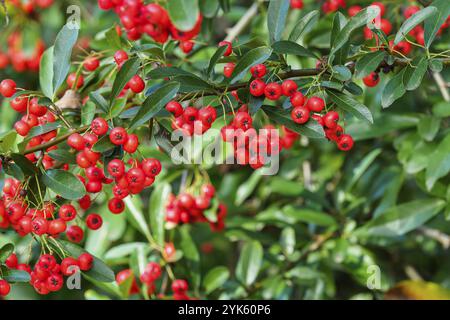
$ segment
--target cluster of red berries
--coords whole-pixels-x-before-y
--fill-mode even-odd
[[[196,197],[186,192],[182,193],[177,196],[171,194],[166,205],[166,214],[165,218],[167,222],[174,225],[201,222],[209,222],[210,226],[213,231],[222,231],[225,225],[225,219],[227,212],[227,208],[224,204],[220,203],[217,208],[216,214],[217,218],[217,222],[210,222],[204,214],[205,211],[211,208],[212,204],[212,200],[215,194],[215,188],[210,184],[202,185],[200,195]]]
[[[330,111],[322,116],[318,114],[313,114],[312,118],[317,121],[320,125],[324,127],[324,129],[327,139],[335,142],[340,150],[344,151],[348,151],[352,149],[354,142],[352,137],[348,134],[344,134],[344,130],[338,123],[340,118],[338,113],[334,111]]]
[[[54,1],[55,0],[9,0],[9,3],[17,8],[18,8],[24,11],[25,13],[29,14],[33,13],[36,9],[37,8],[44,9],[48,8],[53,5]]]
[[[180,47],[185,53],[189,53],[192,49],[194,44],[192,40],[200,33],[203,17],[199,15],[197,22],[193,29],[186,31],[178,30],[171,21],[166,9],[156,3],[144,4],[143,0],[98,0],[99,7],[104,10],[114,10],[119,17],[122,25],[125,29],[130,40],[139,40],[145,34],[151,37],[157,42],[164,43],[168,40],[170,36],[175,40],[180,42]]]
[[[42,55],[45,50],[45,46],[42,40],[37,41],[34,49],[31,53],[27,52],[23,49],[22,38],[22,34],[18,31],[14,31],[8,38],[7,42],[8,48],[6,52],[0,51],[0,70],[7,68],[10,64],[15,72],[21,72],[30,71],[35,72],[39,70],[40,60]]]
[[[336,12],[340,8],[344,8],[346,7],[346,3],[345,0],[327,0],[323,3],[322,7],[322,11],[325,13],[329,13]]]
[[[204,133],[210,129],[217,117],[217,112],[212,106],[208,106],[198,109],[192,106],[190,106],[184,109],[180,103],[175,101],[170,101],[166,106],[166,110],[171,113],[172,113],[175,118],[172,122],[172,126],[173,130],[182,130],[184,135],[191,136],[194,134],[200,135]]]
[[[32,270],[29,264],[19,264],[16,254],[11,254],[6,260],[5,264],[11,269],[16,269],[28,272],[31,277],[30,283],[37,292],[42,295],[46,295],[52,292],[56,292],[61,290],[64,284],[64,276],[71,276],[80,270],[83,271],[88,271],[92,268],[94,260],[93,256],[88,253],[83,253],[76,259],[73,257],[66,257],[59,264],[53,255],[47,254],[41,255]],[[7,295],[10,289],[9,285],[2,290],[2,281],[7,282],[3,280],[0,280],[0,294]]]

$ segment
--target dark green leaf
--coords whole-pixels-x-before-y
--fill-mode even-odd
[[[355,76],[358,78],[362,78],[367,76],[372,72],[376,70],[380,64],[384,59],[386,55],[387,54],[383,51],[376,51],[367,54],[357,61],[355,67]]]
[[[433,187],[437,180],[447,175],[450,171],[450,135],[447,135],[444,139],[439,145],[436,149],[434,153],[430,155],[430,160],[426,172],[426,185],[429,191]]]
[[[49,156],[54,159],[61,162],[71,164],[75,164],[76,162],[76,155],[68,150],[64,149],[55,149],[57,150],[53,150],[48,153]]]
[[[43,181],[46,186],[62,197],[69,200],[77,200],[83,197],[86,193],[85,187],[83,183],[73,174],[67,171],[58,169],[56,170],[49,170],[45,172],[42,178]]]
[[[337,106],[345,111],[350,113],[359,119],[365,120],[373,124],[373,119],[372,115],[370,111],[366,106],[349,96],[338,92],[331,91],[327,91],[330,98]]]
[[[7,243],[9,244],[6,244],[0,248],[0,265],[5,263],[6,259],[14,252],[14,245],[11,243]]]
[[[303,57],[310,57],[317,58],[317,56],[313,53],[307,49],[296,43],[295,42],[283,40],[284,41],[279,41],[274,43],[272,46],[274,52],[281,54],[288,54]]]
[[[191,236],[187,227],[180,228],[181,240],[181,249],[183,252],[183,259],[186,264],[190,274],[190,278],[192,281],[194,288],[199,288],[200,284],[200,255],[197,249],[196,245]]]
[[[222,46],[218,48],[212,57],[209,63],[209,65],[207,71],[208,77],[209,75],[210,77],[214,70],[214,68],[220,58],[223,57],[224,54],[227,49],[227,46]]]
[[[409,66],[407,68],[405,72],[403,81],[404,81],[405,86],[406,90],[410,91],[415,90],[419,87],[426,72],[428,68],[428,61],[426,57],[422,57],[424,58],[421,58],[417,65],[413,67]]]
[[[287,206],[283,208],[284,215],[285,215],[296,220],[297,221],[314,224],[320,226],[328,227],[332,226],[336,226],[337,224],[336,220],[331,216],[325,213],[309,209],[302,208],[298,208],[291,206]]]
[[[107,113],[109,109],[108,103],[104,97],[97,91],[94,91],[89,94],[89,99],[99,108],[104,112]]]
[[[30,274],[26,271],[22,270],[11,269],[7,269],[5,266],[1,266],[1,270],[2,278],[8,282],[11,283],[25,283],[30,282],[31,278]]]
[[[217,13],[219,9],[219,5],[220,5],[218,0],[200,0],[199,3],[202,14],[207,18],[214,18]]]
[[[418,132],[423,139],[430,142],[434,139],[440,128],[441,120],[440,118],[432,116],[424,116],[420,121],[418,125]]]
[[[406,37],[410,31],[416,27],[418,25],[431,16],[433,16],[437,13],[437,9],[434,7],[430,6],[422,9],[414,14],[409,18],[405,21],[403,23],[396,35],[394,41],[394,45],[396,45]]]
[[[208,294],[221,287],[229,278],[230,274],[227,268],[223,266],[219,266],[210,270],[205,277],[203,283],[204,283],[205,291]]]
[[[162,79],[164,78],[177,76],[184,75],[192,75],[192,73],[176,67],[160,67],[153,70],[148,73],[148,77],[152,79]]]
[[[12,155],[11,153],[11,158],[24,174],[25,176],[29,176],[34,175],[39,172],[37,168],[29,159],[22,155],[21,154],[13,153]]]
[[[207,90],[211,90],[212,86],[207,82],[196,76],[192,75],[181,75],[173,78],[173,80],[179,83],[180,85],[179,91],[182,92],[202,91]]]
[[[317,23],[319,18],[319,11],[317,10],[313,10],[302,17],[294,27],[289,36],[288,40],[296,42],[297,41],[302,38],[304,34],[309,32]]]
[[[251,67],[264,62],[269,58],[272,53],[272,49],[265,47],[260,47],[251,50],[244,55],[239,61],[236,65],[232,75],[229,80],[231,84],[232,84],[240,80],[247,74]]]
[[[337,65],[332,67],[333,73],[333,77],[339,80],[343,81],[347,81],[351,79],[352,75],[352,74],[349,68],[345,66],[341,65]]]
[[[394,102],[405,94],[406,90],[403,83],[403,77],[406,69],[404,68],[393,77],[389,81],[384,88],[382,94],[382,104],[383,108],[386,108],[393,104]]]
[[[270,42],[273,43],[280,40],[285,27],[287,15],[289,11],[290,5],[290,0],[271,0],[269,4],[267,17],[268,19],[268,28],[269,32]]]
[[[248,287],[253,284],[257,277],[259,273],[260,269],[262,265],[263,253],[263,249],[261,245],[258,241],[252,241],[244,244],[236,267],[236,278],[244,285]]]
[[[437,33],[446,20],[450,14],[450,2],[447,0],[434,0],[431,4],[431,6],[437,8],[436,13],[425,20],[424,27],[424,34],[425,44],[428,49],[430,47]]]
[[[72,52],[73,47],[77,41],[79,29],[77,28],[72,28],[65,24],[58,34],[55,41],[53,52],[53,87],[54,92],[62,85],[66,78],[69,72]],[[52,98],[53,94],[48,97]]]
[[[132,77],[137,74],[140,66],[140,62],[139,58],[131,58],[124,63],[117,74],[113,84],[110,97],[110,101],[109,105],[111,107],[114,101]]]

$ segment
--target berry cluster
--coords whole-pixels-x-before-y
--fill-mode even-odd
[[[4,52],[0,51],[0,70],[7,68],[10,64],[14,70],[14,71],[19,72],[33,71],[34,72],[38,71],[41,57],[45,49],[43,41],[39,40],[36,42],[34,50],[30,53],[23,48],[23,37],[21,31],[15,31],[8,36],[7,43],[8,49]]]
[[[53,5],[54,1],[55,0],[10,0],[9,3],[15,7],[20,9],[26,13],[29,14],[33,13],[37,8],[44,9],[48,8]]]
[[[172,122],[172,130],[182,130],[184,135],[191,136],[195,133],[195,134],[200,135],[204,133],[209,130],[216,119],[217,115],[215,108],[208,106],[198,109],[192,106],[190,106],[184,109],[180,103],[175,101],[170,101],[166,106],[166,110],[171,113],[172,113],[175,118]]]
[[[335,12],[339,10],[339,8],[344,8],[346,7],[346,3],[345,0],[326,0],[322,5],[322,11],[325,13],[330,13]]]
[[[193,29],[188,31],[177,29],[171,21],[166,9],[156,3],[144,4],[143,0],[98,0],[99,7],[104,10],[114,10],[119,17],[122,25],[125,29],[130,40],[139,40],[145,33],[159,43],[164,43],[168,40],[170,36],[175,40],[180,42],[180,47],[185,53],[189,53],[192,49],[194,44],[192,41],[200,32],[203,17],[199,15],[197,22]]]
[[[327,139],[335,142],[340,150],[344,151],[348,151],[352,149],[354,142],[352,137],[348,134],[344,134],[344,130],[338,123],[340,118],[338,113],[334,111],[329,111],[323,116],[316,114],[312,116],[320,125],[324,127],[324,129]]]
[[[11,254],[5,262],[8,268],[21,270],[29,273],[31,277],[30,283],[37,292],[42,295],[46,295],[52,292],[56,292],[61,290],[64,284],[64,276],[70,276],[81,270],[82,271],[88,271],[92,268],[94,260],[93,256],[88,253],[82,253],[77,259],[73,257],[65,257],[59,264],[53,255],[45,254],[40,256],[33,269],[27,264],[19,264],[16,254]],[[10,289],[9,284],[4,280],[0,280],[0,295],[7,295]]]
[[[167,222],[173,225],[201,222],[209,222],[210,226],[213,231],[222,231],[225,225],[225,219],[227,212],[227,208],[224,204],[220,203],[215,207],[213,204],[213,198],[215,194],[215,188],[210,184],[202,185],[200,195],[196,197],[186,192],[182,193],[177,196],[171,194],[166,205],[166,216],[165,218]],[[210,222],[205,215],[205,211],[212,209],[216,210],[215,214],[217,218],[217,222]]]

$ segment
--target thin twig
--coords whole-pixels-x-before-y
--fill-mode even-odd
[[[434,72],[433,71],[432,75],[443,97],[445,101],[450,102],[450,95],[446,85],[445,81],[440,73]]]
[[[247,11],[241,18],[231,29],[227,30],[227,37],[223,40],[231,42],[236,39],[237,36],[241,34],[241,33],[248,25],[252,20],[253,17],[257,14],[258,10],[258,2],[260,1],[256,1]]]

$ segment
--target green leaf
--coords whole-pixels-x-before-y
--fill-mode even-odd
[[[200,9],[204,17],[208,18],[212,18],[215,17],[218,12],[220,5],[218,0],[200,0],[199,3]]]
[[[189,31],[193,29],[196,24],[199,14],[198,0],[172,0],[167,2],[167,9],[172,22],[179,30],[185,31]]]
[[[144,215],[142,211],[142,206],[140,202],[140,198],[136,198],[126,197],[124,201],[126,205],[126,212],[128,217],[132,221],[134,226],[144,235],[145,235],[148,240],[152,238],[149,230],[150,230]]]
[[[59,122],[50,122],[43,125],[35,126],[30,130],[26,140],[28,140],[32,138],[55,130],[61,127],[61,123]]]
[[[434,115],[435,115],[442,118],[449,117],[450,117],[450,102],[443,101],[434,105],[432,109]]]
[[[406,69],[403,80],[406,90],[410,91],[415,90],[419,87],[425,74],[426,74],[428,67],[428,61],[426,57],[422,57],[416,66],[413,67],[409,66]]]
[[[123,48],[122,42],[120,37],[118,34],[115,26],[112,26],[105,34],[105,36],[108,43],[111,47],[111,49],[119,50]]]
[[[232,75],[229,80],[231,84],[232,84],[240,80],[247,74],[251,67],[264,62],[269,58],[272,53],[272,49],[265,47],[261,47],[250,50],[246,53],[239,61],[236,65]]]
[[[421,199],[402,204],[388,209],[372,220],[364,226],[356,231],[355,234],[365,236],[397,237],[405,234],[421,226],[441,211],[445,206],[445,201],[437,199]]]
[[[63,170],[56,169],[44,172],[42,179],[43,183],[50,189],[65,199],[72,200],[77,200],[81,198],[86,194],[86,190],[84,185],[73,173]]]
[[[420,121],[418,125],[418,132],[423,139],[429,142],[433,141],[440,128],[441,120],[440,118],[432,116],[424,116]]]
[[[357,182],[368,169],[378,156],[382,153],[382,149],[378,148],[380,149],[375,149],[370,152],[353,168],[351,176],[351,179],[347,180],[349,181],[346,187],[347,190],[350,190]]]
[[[130,129],[132,130],[145,123],[156,115],[159,111],[163,109],[167,103],[171,101],[177,93],[181,85],[177,82],[170,82],[157,89],[154,93],[147,97],[143,104],[136,115],[132,120],[130,124]]]
[[[428,190],[431,190],[437,180],[445,176],[449,173],[450,169],[450,134],[448,134],[436,149],[434,153],[430,155],[429,163],[426,172],[426,185]]]
[[[404,68],[393,77],[389,81],[384,88],[382,94],[382,108],[386,108],[393,104],[394,102],[405,94],[406,90],[403,83],[403,78],[406,68]]]
[[[310,57],[317,58],[317,56],[309,50],[298,44],[294,42],[290,41],[282,40],[283,41],[278,41],[272,44],[273,51],[280,54],[288,54],[303,57]]]
[[[230,275],[230,274],[227,268],[223,266],[219,266],[210,270],[205,277],[203,283],[205,288],[205,292],[208,294],[219,288],[224,285],[227,280],[229,279]]]
[[[62,85],[66,78],[69,72],[72,52],[73,47],[77,41],[78,35],[78,28],[71,28],[65,24],[58,34],[55,41],[53,53],[54,54],[53,61],[53,88],[54,92]]]
[[[115,99],[120,93],[133,76],[137,74],[140,66],[140,62],[139,58],[133,58],[126,61],[122,66],[118,72],[114,81],[113,86],[111,91],[109,107],[111,107]]]
[[[167,183],[163,183],[156,188],[152,193],[150,199],[149,209],[150,223],[150,227],[152,235],[155,240],[159,245],[163,246],[165,242],[164,237],[164,232],[165,230],[164,226],[165,222],[165,210],[168,198],[171,192],[171,186]]]
[[[334,41],[334,45],[332,49],[331,54],[335,53],[346,44],[349,38],[353,31],[364,26],[369,22],[374,20],[380,13],[380,9],[376,6],[372,6],[362,10],[350,19],[341,31],[337,35]]]
[[[219,205],[220,204],[218,199],[217,198],[213,198],[211,202],[210,207],[203,212],[203,213],[205,217],[209,222],[216,223],[217,221],[217,212]]]
[[[0,266],[2,276],[2,280],[3,279],[10,283],[26,283],[31,281],[31,277],[29,273],[23,270],[9,269],[4,266]]]
[[[6,244],[0,248],[0,265],[5,263],[6,259],[14,252],[14,245],[11,243],[7,243],[9,244]]]
[[[52,97],[54,92],[53,83],[53,58],[54,52],[53,54],[54,47],[52,46],[45,51],[41,57],[39,73],[39,79],[40,87],[45,96]]]
[[[263,253],[263,249],[261,245],[258,241],[251,241],[244,244],[236,268],[236,277],[241,283],[247,287],[253,284],[257,277],[259,272],[262,265]]]
[[[15,130],[10,130],[10,131],[3,133],[0,137],[0,150],[4,153],[10,152],[16,144],[17,134]]]
[[[148,77],[152,79],[164,79],[164,78],[177,76],[184,75],[193,75],[192,73],[176,67],[161,67],[154,69],[148,73]]]
[[[362,78],[367,76],[372,72],[376,70],[380,64],[384,59],[386,55],[386,52],[382,51],[376,51],[367,54],[357,61],[355,67],[355,76],[358,78]]]
[[[337,65],[332,67],[333,73],[333,77],[339,80],[343,81],[347,81],[351,79],[352,75],[352,74],[349,68],[345,66],[341,65]]]
[[[312,30],[317,23],[320,15],[318,10],[313,10],[302,17],[294,27],[289,36],[288,40],[296,42],[297,41],[302,38],[303,35],[308,33],[311,29]]]
[[[131,255],[134,252],[139,248],[149,248],[148,243],[142,242],[134,242],[132,243],[124,243],[116,246],[110,249],[105,253],[104,258],[107,260],[112,260],[124,258]]]
[[[90,125],[95,116],[96,112],[96,104],[91,101],[87,101],[87,103],[82,107],[81,114],[81,124],[84,125]]]
[[[89,94],[89,99],[99,108],[104,112],[107,113],[109,109],[108,103],[104,97],[97,91],[94,91]]]
[[[189,232],[189,228],[185,227],[180,228],[181,240],[181,249],[183,252],[183,258],[189,271],[193,286],[198,289],[200,285],[200,255],[194,242]]]
[[[261,181],[262,177],[262,172],[259,170],[255,170],[252,174],[247,180],[240,185],[236,192],[236,196],[235,201],[236,206],[241,206],[244,202],[254,191],[260,181]]]
[[[53,150],[48,153],[49,156],[54,159],[61,162],[71,164],[75,164],[76,162],[76,155],[68,150],[64,149],[55,149],[57,150]]]
[[[287,227],[282,230],[280,239],[280,243],[283,250],[286,255],[292,255],[294,252],[296,243],[295,230],[291,227]]]
[[[349,96],[341,93],[328,90],[327,92],[330,99],[340,108],[345,111],[350,113],[359,119],[368,121],[369,123],[373,123],[373,119],[372,115],[370,111],[366,106]]]
[[[270,40],[270,44],[280,40],[285,27],[286,21],[290,6],[290,0],[271,0],[269,4],[268,10],[267,19]]]
[[[11,158],[15,163],[21,170],[25,176],[31,176],[36,174],[39,172],[37,168],[29,159],[22,155],[20,154],[14,153],[10,155]]]
[[[440,28],[444,23],[450,14],[450,2],[447,0],[434,0],[430,6],[437,8],[436,13],[425,20],[424,27],[424,35],[425,45],[428,49],[430,47],[436,35]]]
[[[315,120],[311,119],[305,124],[300,125],[295,123],[292,119],[289,111],[271,106],[263,106],[262,109],[269,117],[272,120],[287,127],[287,128],[307,137],[312,138],[324,138],[325,134],[322,126],[319,125]]]
[[[337,226],[336,220],[331,216],[325,213],[317,211],[311,209],[299,208],[289,205],[284,207],[282,211],[285,216],[289,217],[301,222],[313,224],[324,227]]]
[[[94,259],[92,267],[89,271],[83,272],[86,276],[100,282],[110,283],[115,281],[115,276],[113,271],[102,261],[98,257],[93,256]],[[74,244],[67,241],[62,240],[58,240],[58,241],[69,254],[75,258],[77,258],[82,254],[87,252],[82,248]]]
[[[114,149],[116,147],[111,141],[109,137],[109,135],[106,135],[102,137],[93,145],[92,150],[94,152],[103,153],[110,150]]]
[[[431,59],[429,62],[429,66],[431,71],[436,72],[441,72],[443,69],[443,61],[440,59]]]
[[[213,73],[215,65],[216,65],[220,58],[222,58],[224,54],[227,49],[227,46],[222,46],[218,48],[210,60],[209,65],[207,71],[208,76],[211,76],[212,72]]]
[[[437,13],[437,9],[434,7],[430,6],[422,9],[414,14],[409,18],[405,21],[403,23],[396,35],[394,41],[394,45],[396,45],[406,37],[411,30],[421,23],[426,19],[431,16],[433,16]]]
[[[181,75],[173,78],[173,80],[179,83],[180,85],[179,91],[182,92],[202,91],[209,90],[213,89],[213,88],[209,83],[198,77],[194,75]]]

